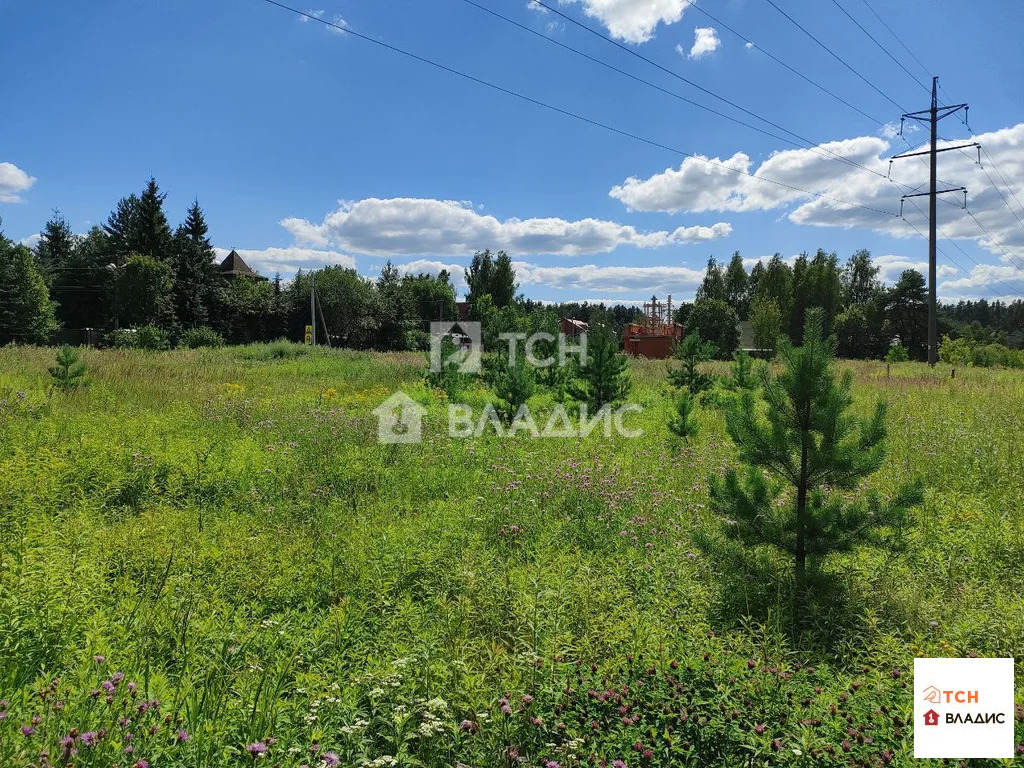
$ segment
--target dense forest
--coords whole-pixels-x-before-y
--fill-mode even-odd
[[[195,201],[174,229],[165,211],[165,195],[151,178],[142,192],[120,199],[104,224],[80,236],[58,212],[45,224],[35,249],[10,241],[0,232],[0,343],[52,343],[61,329],[96,329],[110,345],[196,346],[221,343],[239,344],[283,338],[300,341],[309,322],[311,283],[315,283],[320,309],[319,328],[335,346],[389,350],[423,348],[430,320],[457,318],[456,292],[450,274],[402,274],[389,262],[373,281],[348,268],[330,265],[314,272],[299,271],[291,280],[225,277],[219,269],[202,209]],[[841,263],[836,254],[820,250],[787,263],[778,254],[748,271],[739,252],[725,265],[711,258],[693,302],[679,305],[675,319],[714,343],[720,355],[727,356],[739,345],[739,321],[748,321],[757,348],[773,349],[779,337],[801,339],[806,309],[821,307],[827,332],[836,336],[840,355],[852,358],[880,358],[894,353],[924,360],[927,331],[926,279],[917,270],[905,270],[893,285],[884,285],[868,251],[860,250]],[[471,318],[485,321],[493,332],[555,328],[560,316],[613,326],[618,331],[642,314],[636,306],[538,302],[520,296],[510,256],[485,250],[474,255],[465,275]],[[1024,301],[1008,303],[983,300],[940,306],[939,331],[948,348],[978,358],[980,349],[1004,364],[1007,351],[1024,347]]]

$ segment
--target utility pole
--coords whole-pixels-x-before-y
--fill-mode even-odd
[[[315,272],[310,272],[311,286],[311,314],[312,336],[312,344],[314,347],[317,343],[316,338],[316,320],[315,309],[316,305],[315,290]]]
[[[897,159],[929,154],[929,192],[904,195],[901,201],[901,218],[903,218],[903,202],[907,199],[927,195],[929,200],[928,315],[928,364],[933,367],[937,361],[937,298],[936,293],[937,271],[936,259],[937,243],[937,195],[953,192],[964,192],[964,208],[966,208],[967,191],[965,187],[948,188],[941,190],[937,190],[937,153],[969,147],[978,147],[979,159],[980,164],[980,146],[975,142],[937,149],[938,121],[963,109],[966,115],[968,105],[939,106],[937,97],[938,85],[938,77],[933,77],[931,104],[930,109],[904,114],[901,118],[900,136],[903,136],[903,124],[906,119],[912,119],[922,123],[927,122],[930,128],[930,147],[928,151],[918,151],[899,154],[890,158],[890,170],[893,161]]]

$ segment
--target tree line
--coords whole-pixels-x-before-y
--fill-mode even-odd
[[[122,329],[108,338],[127,341],[141,336],[125,329],[141,329],[164,345],[205,339],[237,344],[280,339],[302,340],[310,317],[310,295],[314,282],[321,312],[319,331],[339,346],[396,350],[423,348],[431,320],[457,320],[456,292],[450,273],[403,275],[389,261],[373,281],[342,265],[297,273],[290,281],[226,277],[220,272],[202,208],[194,201],[173,229],[165,210],[165,195],[151,178],[141,192],[120,199],[103,224],[80,236],[58,211],[45,225],[34,249],[11,241],[0,232],[0,343],[50,343],[58,329]],[[693,302],[680,305],[674,319],[716,345],[720,355],[727,358],[739,344],[739,321],[749,321],[755,347],[774,350],[779,337],[800,341],[806,310],[821,307],[825,333],[836,336],[840,356],[852,358],[881,358],[897,345],[915,360],[927,357],[927,295],[925,279],[918,270],[905,270],[893,286],[884,286],[869,253],[861,249],[840,265],[836,254],[819,250],[812,256],[802,253],[791,266],[778,255],[747,270],[738,251],[725,266],[711,257]],[[612,329],[620,339],[625,325],[643,316],[638,307],[571,302],[551,305],[520,296],[510,256],[485,250],[474,255],[464,274],[471,319],[488,321],[495,333],[542,327],[557,330],[558,317],[569,317]],[[1024,333],[1024,302],[976,301],[940,307],[940,334],[976,345],[1020,346]]]
[[[748,272],[738,251],[724,267],[711,257],[693,303],[680,305],[675,320],[715,344],[720,356],[727,357],[738,347],[738,321],[749,321],[755,347],[774,351],[781,337],[796,345],[802,338],[806,312],[812,308],[820,308],[824,335],[836,337],[838,355],[847,358],[883,358],[895,350],[914,360],[927,358],[927,286],[924,276],[915,269],[904,270],[894,284],[886,286],[880,279],[880,270],[867,250],[858,250],[842,265],[836,254],[818,250],[813,256],[803,253],[790,266],[777,253],[766,262],[759,261]],[[978,343],[1020,347],[1024,337],[1024,302],[1018,299],[1011,303],[980,301],[938,306],[939,336],[954,340],[964,337]]]

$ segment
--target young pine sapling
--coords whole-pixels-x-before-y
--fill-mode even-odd
[[[88,385],[87,372],[86,366],[81,362],[79,352],[74,348],[66,345],[59,348],[55,358],[56,365],[48,369],[52,379],[52,386],[56,389],[66,393]]]
[[[839,378],[834,369],[835,342],[824,337],[822,311],[814,309],[807,311],[802,348],[783,343],[780,350],[785,369],[773,378],[766,367],[760,371],[764,407],[759,407],[752,391],[745,391],[726,413],[727,432],[737,447],[743,473],[733,470],[711,481],[711,506],[726,519],[726,537],[749,547],[769,545],[792,557],[798,595],[806,593],[808,568],[819,568],[828,555],[849,551],[859,545],[882,546],[890,543],[909,522],[909,509],[923,499],[919,482],[901,485],[886,502],[875,490],[863,490],[852,500],[849,494],[882,466],[886,453],[886,404],[878,403],[872,417],[863,421],[850,415],[852,374],[848,371]]]

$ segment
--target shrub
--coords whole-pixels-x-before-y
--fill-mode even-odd
[[[909,355],[908,350],[904,347],[902,343],[897,343],[891,347],[885,357],[886,362],[905,362],[909,360]]]
[[[185,331],[182,335],[179,341],[179,347],[193,349],[208,347],[220,347],[224,345],[224,339],[215,331],[207,327],[199,327]]]
[[[450,336],[444,336],[441,340],[441,354],[440,358],[442,363],[440,371],[428,371],[426,379],[429,386],[443,391],[449,401],[456,401],[461,393],[469,386],[472,375],[460,371],[460,361],[455,357],[456,347]],[[428,352],[428,367],[430,356]]]
[[[107,342],[116,348],[127,348],[157,351],[169,349],[170,345],[169,340],[165,332],[153,325],[146,325],[136,329],[116,329],[107,335]]]
[[[300,357],[309,354],[312,346],[295,343],[285,339],[280,339],[269,343],[251,344],[244,347],[241,355],[246,359],[257,360],[290,359]]]

